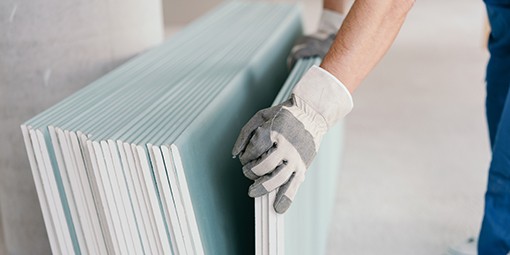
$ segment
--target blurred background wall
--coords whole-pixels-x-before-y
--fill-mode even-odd
[[[164,13],[165,32],[168,37],[180,29],[187,24],[223,2],[225,0],[207,0],[203,1],[199,0],[162,0]],[[321,12],[322,4],[322,0],[264,0],[271,2],[277,2],[296,3],[301,5],[303,9],[304,29],[305,33],[311,33],[315,28],[317,26],[319,17]]]
[[[162,0],[163,5],[164,17],[164,22],[166,27],[172,26],[175,27],[179,27],[184,25],[190,22],[216,6],[224,1],[220,0],[167,0]]]
[[[157,0],[87,0],[72,0],[68,1],[48,0],[0,0],[0,121],[1,125],[0,140],[0,195],[1,229],[0,253],[27,255],[32,254],[51,254],[40,209],[20,130],[20,124],[101,76],[133,56],[161,42],[163,38],[163,23],[161,2]]]

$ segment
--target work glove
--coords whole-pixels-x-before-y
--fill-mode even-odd
[[[232,151],[234,157],[238,155],[243,167],[243,175],[255,181],[249,188],[249,196],[257,197],[279,188],[274,203],[275,212],[284,213],[290,206],[300,185],[305,180],[305,173],[318,151],[322,137],[335,123],[351,111],[353,104],[351,96],[346,87],[335,77],[325,70],[317,66],[312,66],[295,86],[291,98],[281,104],[257,112],[242,129]]]
[[[292,68],[298,59],[304,58],[317,57],[323,58],[326,54],[331,46],[340,27],[344,19],[344,15],[337,12],[325,9],[322,14],[317,31],[311,35],[303,36],[297,40],[290,53],[287,62],[289,68]]]

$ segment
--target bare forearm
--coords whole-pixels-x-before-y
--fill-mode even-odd
[[[338,12],[338,13],[345,14],[348,12],[349,4],[350,4],[352,0],[324,0],[323,3],[323,8],[326,9]]]
[[[348,14],[332,46],[322,62],[321,67],[328,71],[338,78],[352,93],[361,82],[381,59],[393,42],[415,0],[393,0],[389,1],[371,0],[356,0]]]

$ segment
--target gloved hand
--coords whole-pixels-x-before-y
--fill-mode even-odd
[[[317,66],[312,66],[297,84],[293,91],[291,98],[283,103],[260,111],[254,115],[242,129],[232,151],[234,156],[238,155],[243,166],[243,172],[245,176],[256,181],[249,187],[249,196],[257,197],[279,188],[274,204],[275,211],[282,214],[288,209],[292,202],[300,185],[304,180],[306,171],[317,153],[322,138],[329,128],[351,111],[353,105],[351,95],[345,86],[334,76],[325,70]]]
[[[315,33],[307,36],[303,36],[297,40],[289,55],[287,61],[289,68],[293,67],[297,60],[302,58],[317,57],[323,58],[326,54],[331,46],[340,27],[344,19],[344,15],[337,12],[325,9],[322,14],[318,29]]]

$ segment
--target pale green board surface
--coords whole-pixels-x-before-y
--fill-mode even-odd
[[[221,112],[219,108],[213,114],[220,114],[218,118],[208,120],[218,124],[218,119],[225,118],[224,114],[233,111],[234,122],[219,131],[228,133],[231,137],[240,129],[240,125],[256,110],[268,105],[287,75],[285,59],[293,42],[301,32],[299,12],[297,8],[286,5],[278,5],[263,3],[229,3],[196,23],[162,46],[138,57],[31,120],[26,123],[47,133],[47,125],[52,125],[70,130],[78,130],[94,135],[95,139],[118,138],[143,144],[148,142],[170,144],[193,121],[191,129],[200,123],[200,117],[195,119],[198,114],[202,116],[218,105],[223,105],[227,111]],[[211,210],[207,209],[208,216],[199,213],[199,223],[207,254],[244,254],[253,252],[253,231],[234,231],[244,228],[253,229],[253,216],[253,210],[242,206],[243,201],[249,201],[244,191],[235,193],[239,200],[226,201],[226,206],[213,205]],[[224,45],[203,50],[202,54],[211,53],[208,61],[199,58],[201,47],[190,43],[190,38],[203,36],[207,37],[207,31],[211,30],[212,39],[223,40]],[[151,113],[147,109],[157,109],[166,103],[178,105],[163,117],[156,115],[147,119],[140,118],[142,125],[133,122],[133,118]],[[236,54],[228,54],[228,45],[233,45],[233,39],[244,41],[246,45],[255,45],[256,48],[239,46]],[[198,85],[206,87],[192,93],[184,94],[171,91]],[[59,177],[59,168],[54,164],[55,177],[58,181],[64,207],[68,207]],[[228,32],[234,26],[245,28],[230,38],[220,36],[222,32]],[[146,129],[165,120],[176,123],[168,128],[163,126],[150,131]],[[223,21],[223,31],[214,33],[213,20]],[[213,188],[211,195],[225,200],[228,196],[223,194],[221,188],[216,195]],[[191,192],[196,194],[198,181],[190,179]],[[217,149],[230,147],[234,141],[225,141]],[[75,238],[72,219],[68,218],[71,235]],[[218,92],[223,101],[217,101],[213,94]],[[189,77],[197,77],[197,67],[201,76],[201,81]],[[179,77],[187,82],[172,83]],[[193,96],[202,91],[203,96],[198,98]],[[231,107],[233,102],[237,102],[238,109]],[[237,164],[228,158],[227,164]],[[218,78],[216,83],[209,84],[214,78]],[[209,183],[216,185],[212,177]],[[192,198],[200,201],[200,195]],[[76,252],[80,252],[75,241]],[[248,214],[239,213],[244,209]],[[252,203],[246,203],[251,209]],[[237,12],[238,17],[231,16]],[[246,8],[250,9],[247,16]],[[171,97],[165,98],[165,93]],[[47,148],[52,149],[50,143]]]
[[[342,146],[343,142],[343,126],[339,124],[334,127],[325,135],[318,154],[311,166],[307,172],[305,181],[301,186],[297,196],[292,206],[285,215],[285,254],[325,254],[328,236],[331,224],[334,220],[332,216],[335,199],[336,189],[336,181],[340,170]]]
[[[46,131],[45,126],[54,125],[72,130],[88,131],[100,138],[117,138],[142,144],[149,141],[156,144],[169,144],[184,131],[177,141],[187,174],[194,207],[206,251],[210,254],[248,254],[253,252],[253,202],[246,195],[246,189],[249,183],[242,175],[237,160],[230,160],[230,150],[240,128],[255,111],[268,106],[287,75],[285,59],[294,39],[301,33],[299,13],[296,9],[284,8],[271,13],[276,16],[288,16],[286,25],[279,24],[283,30],[275,33],[264,49],[256,49],[258,53],[250,58],[249,69],[240,69],[236,66],[245,66],[247,62],[235,62],[243,52],[238,50],[238,55],[216,54],[216,60],[208,63],[223,63],[217,69],[208,69],[200,59],[186,56],[201,53],[196,50],[197,45],[185,45],[200,31],[211,29],[209,20],[220,20],[238,10],[232,3],[197,22],[164,45],[138,57],[26,123]],[[334,195],[334,183],[340,162],[341,127],[339,125],[325,137],[320,153],[311,168],[296,200],[286,216],[286,254],[323,254]],[[152,122],[145,122],[159,115],[149,115],[149,109],[156,109],[164,103],[173,106],[171,114]],[[193,79],[189,69],[203,65],[202,79]],[[270,20],[271,15],[238,20],[239,27],[261,18]],[[178,80],[184,80],[173,87],[165,87],[165,81]],[[138,100],[136,107],[122,109],[130,100]],[[137,93],[123,98],[122,94],[130,87]],[[206,101],[210,93],[221,93],[212,101]],[[259,5],[256,9],[268,11],[271,6]],[[157,124],[159,128],[147,133],[147,128]],[[147,93],[149,89],[160,90],[163,94]],[[163,125],[176,122],[178,123],[165,130]],[[73,233],[72,222],[67,211],[68,220]],[[55,164],[55,176],[59,179],[58,169]],[[178,47],[189,50],[177,53]],[[203,92],[201,97],[192,97],[199,92]],[[200,91],[202,86],[209,90]],[[303,224],[303,218],[309,219]],[[208,82],[215,86],[207,86]],[[164,93],[170,95],[166,99]],[[64,195],[62,202],[66,204]]]
[[[294,40],[301,32],[299,12],[296,11],[292,25],[279,38],[275,37],[278,42],[252,62],[251,68],[241,76],[238,84],[226,88],[218,97],[177,139],[175,143],[178,147],[186,174],[195,212],[201,233],[205,248],[211,254],[254,254],[254,219],[253,200],[247,196],[247,189],[250,183],[242,174],[241,167],[237,159],[232,159],[231,154],[232,147],[241,128],[255,112],[270,105],[288,74],[285,59]]]

